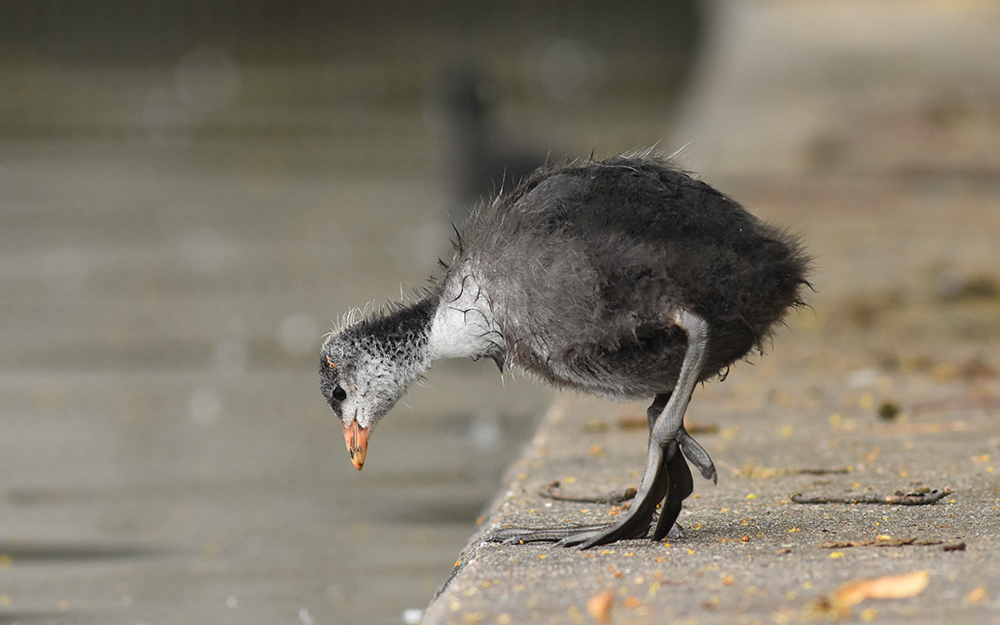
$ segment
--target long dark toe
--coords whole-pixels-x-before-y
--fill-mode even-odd
[[[585,549],[622,540],[645,537],[648,532],[650,521],[643,522],[619,523],[566,537],[557,542],[557,546],[570,547],[577,547],[581,549]]]
[[[564,547],[579,547],[584,550],[589,546],[593,546],[593,544],[587,544],[594,540],[599,539],[605,535],[610,526],[604,530],[597,530],[588,532],[584,532],[569,536],[557,542],[555,546]]]
[[[700,472],[704,478],[717,484],[717,472],[713,462],[707,452],[682,428],[679,432],[678,439],[678,443],[684,455]]]
[[[493,531],[484,536],[483,541],[508,545],[532,542],[551,542],[559,540],[562,536],[555,535],[554,530],[550,530],[543,528],[534,529],[528,528],[506,528]]]
[[[549,528],[503,528],[492,531],[485,535],[482,540],[486,542],[501,543],[507,545],[536,542],[560,542],[566,539],[585,533],[603,530],[611,526],[606,524],[596,525],[568,526]]]
[[[670,442],[666,448],[651,456],[654,466],[645,469],[653,472],[653,477],[648,488],[639,492],[629,510],[621,516],[617,523],[601,531],[583,533],[560,541],[559,544],[565,546],[577,546],[584,549],[621,540],[646,536],[657,506],[666,497],[667,499],[661,512],[661,523],[665,512],[671,516],[667,529],[671,526],[679,513],[681,502],[693,491],[693,484],[687,464],[676,443]],[[671,492],[676,500],[671,504]],[[671,482],[678,481],[677,487]]]
[[[668,478],[668,486],[658,520],[653,535],[653,540],[660,540],[667,536],[674,526],[682,508],[683,500],[690,496],[693,491],[693,481],[690,470],[682,453],[665,456],[663,469]]]

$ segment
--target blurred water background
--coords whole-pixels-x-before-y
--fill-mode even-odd
[[[460,222],[471,199],[499,184],[492,163],[598,156],[651,146],[666,137],[701,51],[708,7],[683,0],[621,2],[321,2],[317,0],[112,1],[6,0],[0,6],[0,424],[0,622],[201,623],[399,623],[414,619],[447,577],[483,506],[498,489],[500,473],[530,435],[551,394],[527,381],[500,377],[491,363],[448,362],[436,367],[375,432],[364,472],[350,466],[339,427],[318,391],[315,370],[320,339],[349,308],[412,296],[449,249],[450,221]]]

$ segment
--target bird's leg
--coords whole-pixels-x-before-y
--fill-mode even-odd
[[[677,440],[685,457],[700,471],[704,478],[717,484],[717,472],[709,455],[687,432],[682,423],[678,433]],[[656,394],[654,402],[647,411],[647,418],[649,431],[651,437],[657,420],[670,398],[670,393]]]
[[[697,466],[701,461],[700,455],[708,458],[707,454],[687,433],[683,427],[683,417],[702,370],[709,337],[709,328],[707,322],[699,316],[681,309],[675,309],[670,316],[675,324],[685,330],[688,336],[688,346],[675,387],[661,415],[657,418],[649,438],[662,446],[673,440],[680,445],[687,445],[692,452],[701,452],[695,455]]]
[[[658,418],[669,401],[671,394],[669,393],[660,393],[655,396],[653,403],[647,410],[647,419],[649,435],[652,436]]]
[[[669,394],[661,394],[656,397],[648,415],[651,427],[646,466],[638,492],[631,506],[616,523],[609,526],[592,526],[538,530],[516,529],[498,530],[485,538],[490,541],[509,543],[558,540],[559,545],[587,548],[620,540],[645,535],[651,522],[657,504],[666,498],[654,536],[661,538],[669,532],[680,511],[682,502],[692,492],[693,484],[690,473],[681,453],[683,445],[703,474],[714,474],[714,468],[707,454],[683,429],[683,417],[702,370],[709,337],[708,322],[695,314],[679,309],[671,311],[671,319],[688,334],[688,346],[674,390]],[[651,414],[658,409],[659,415]]]
[[[683,459],[682,455],[674,453],[668,459],[666,453],[663,458],[661,469],[666,472],[667,484],[666,494],[660,513],[653,536],[653,540],[660,540],[669,535],[673,537],[679,537],[683,535],[683,529],[675,522],[681,509],[681,502],[693,492],[693,482],[689,469]],[[647,409],[647,418],[650,436],[652,437],[656,422],[669,400],[671,393],[656,394],[653,404]],[[682,452],[684,448],[681,442]]]
[[[689,435],[679,435],[683,430],[683,417],[702,370],[709,339],[709,327],[707,322],[696,314],[678,308],[671,311],[671,320],[688,334],[688,345],[678,378],[662,412],[655,420],[650,436],[647,463],[643,479],[633,504],[617,523],[603,531],[587,532],[561,540],[560,545],[576,545],[586,548],[634,536],[636,519],[649,523],[646,512],[651,515],[657,504],[665,497],[661,518],[654,533],[665,535],[672,527],[683,501],[693,490],[690,472],[679,452],[681,440],[694,442]],[[691,449],[702,453],[706,459],[708,454],[696,444]]]
[[[715,468],[708,454],[687,432],[683,425],[683,416],[697,380],[700,375],[708,340],[708,325],[702,318],[679,309],[674,316],[675,322],[688,333],[688,350],[675,389],[684,392],[687,399],[682,406],[675,405],[672,413],[669,401],[662,417],[656,418],[656,424],[651,423],[651,445],[655,441],[665,441],[671,445],[676,440],[682,452],[700,471],[705,478],[715,481],[717,476]],[[669,485],[653,535],[653,540],[660,540],[672,533],[683,502],[693,491],[693,482],[690,471],[681,454],[666,459],[668,466]],[[700,355],[692,353],[692,349],[700,350]],[[678,536],[683,531],[676,525]]]
[[[672,537],[683,537],[683,530],[680,525],[676,524],[676,519],[681,509],[680,505],[668,506],[667,504],[674,501],[678,504],[693,491],[693,482],[690,476],[690,472],[680,454],[673,454],[669,459],[664,455],[662,468],[666,473],[668,483],[664,504],[661,508],[654,533],[653,540],[660,540],[668,534]],[[647,409],[647,419],[650,437],[652,437],[656,421],[669,401],[671,393],[662,393],[655,396],[653,404]],[[678,489],[688,488],[687,492],[677,498],[674,492]]]
[[[667,537],[683,537],[683,530],[676,520],[682,508],[682,503],[693,491],[693,482],[689,468],[681,455],[677,454],[668,459],[664,456],[665,468],[668,479],[668,488],[652,538],[657,541]],[[687,432],[682,425],[678,437],[679,444],[683,453],[701,472],[704,477],[715,481],[716,473],[714,465],[707,453]],[[647,414],[651,436],[658,416],[669,399],[670,394],[658,394]]]

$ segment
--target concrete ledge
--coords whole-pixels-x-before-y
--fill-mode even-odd
[[[611,504],[556,502],[538,493],[555,479],[566,494],[603,494],[638,484],[645,447],[644,406],[611,404],[577,397],[563,398],[551,407],[533,441],[507,474],[507,487],[498,495],[457,563],[455,573],[425,612],[424,624],[501,623],[784,623],[851,615],[869,620],[879,615],[908,622],[982,622],[1000,597],[998,553],[996,481],[986,462],[974,463],[968,458],[994,430],[995,416],[933,415],[935,422],[857,423],[825,413],[827,408],[800,395],[771,389],[769,370],[741,365],[739,373],[755,378],[755,384],[709,384],[695,392],[687,426],[713,456],[721,473],[718,487],[696,476],[695,492],[679,518],[687,536],[672,543],[632,540],[584,551],[543,544],[504,546],[479,542],[492,527],[601,522],[616,512]],[[933,505],[801,505],[790,502],[791,493],[895,492],[916,480],[931,488],[949,485],[957,492]],[[841,591],[848,582],[881,576],[915,574],[928,571],[929,586],[915,597],[852,604]],[[933,443],[935,452],[914,452],[915,446]],[[787,388],[807,389],[792,377]]]

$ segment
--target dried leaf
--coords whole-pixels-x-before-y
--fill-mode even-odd
[[[966,603],[973,605],[977,604],[988,598],[988,594],[984,586],[980,585],[971,591],[965,598]]]
[[[615,598],[615,593],[610,590],[605,590],[589,598],[586,604],[587,612],[596,620],[603,625],[605,625],[610,622],[610,617]]]
[[[886,576],[877,578],[857,580],[844,584],[834,593],[833,601],[836,605],[847,608],[867,599],[898,599],[912,597],[921,593],[929,583],[929,572],[924,570],[902,575]]]

